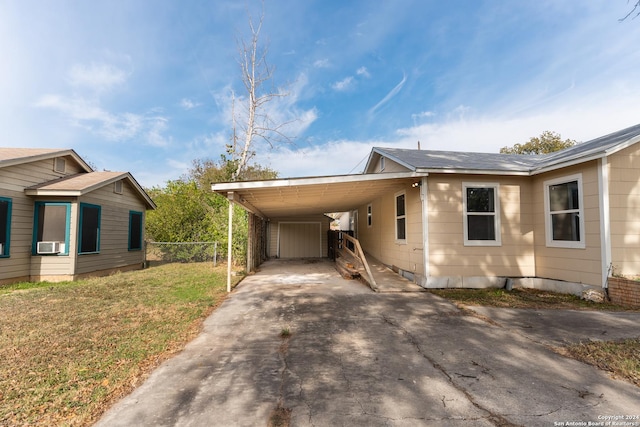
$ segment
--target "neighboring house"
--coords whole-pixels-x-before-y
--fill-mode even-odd
[[[213,184],[213,190],[225,194],[271,225],[269,250],[263,257],[284,256],[280,249],[279,217],[287,215],[287,223],[295,223],[297,215],[319,215],[323,212],[351,211],[357,221],[355,231],[364,251],[427,288],[504,286],[507,278],[524,287],[546,287],[577,293],[589,287],[604,287],[611,272],[629,275],[640,274],[640,124],[555,153],[543,155],[515,155],[379,148],[373,148],[363,174],[241,183]],[[306,240],[306,234],[287,235],[289,241]]]
[[[146,210],[155,208],[155,204],[129,172],[95,172],[74,150],[43,149],[0,148],[0,284],[22,281],[56,281],[71,280],[92,275],[105,275],[111,272],[142,268],[144,263],[144,223]]]

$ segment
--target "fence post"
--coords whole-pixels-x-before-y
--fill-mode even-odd
[[[215,242],[214,245],[214,255],[213,264],[214,268],[216,267],[217,263],[217,242]]]

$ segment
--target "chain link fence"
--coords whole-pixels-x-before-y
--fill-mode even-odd
[[[148,266],[177,262],[185,263],[196,262],[211,262],[214,267],[221,261],[226,261],[226,247],[222,247],[218,242],[163,242],[147,241],[145,247],[145,259]]]

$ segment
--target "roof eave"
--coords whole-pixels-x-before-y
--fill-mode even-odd
[[[86,172],[93,172],[94,170],[72,149],[64,149],[66,150],[53,151],[32,156],[22,157],[14,159],[4,161],[0,163],[0,167],[5,167],[17,165],[41,160],[45,160],[68,155],[72,157]]]
[[[528,176],[530,175],[529,171],[510,171],[487,169],[479,170],[481,169],[468,169],[446,168],[441,169],[429,168],[419,168],[415,171],[418,173],[429,174],[435,174],[439,173],[444,174],[459,174],[470,175],[474,174],[479,175],[495,175],[518,176]]]
[[[211,190],[222,195],[228,192],[246,189],[263,188],[278,188],[296,186],[327,184],[333,183],[337,180],[344,182],[365,182],[371,180],[376,180],[406,178],[421,177],[426,176],[427,172],[396,172],[392,173],[381,173],[363,174],[343,175],[301,178],[292,178],[261,181],[246,181],[219,183],[215,183],[211,184]]]
[[[37,196],[60,197],[77,197],[81,196],[86,193],[81,190],[60,190],[38,189],[25,189],[24,192],[27,196]]]
[[[532,169],[530,175],[536,175],[560,169],[591,161],[596,160],[607,157],[608,153],[603,151],[586,156],[558,162],[559,163],[552,164],[536,169]]]

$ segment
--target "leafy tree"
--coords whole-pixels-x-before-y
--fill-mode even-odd
[[[215,182],[227,182],[235,169],[223,154],[218,162],[207,159],[195,159],[189,174],[177,180],[168,181],[164,187],[155,187],[147,191],[154,200],[158,209],[148,212],[146,224],[146,231],[149,238],[158,242],[218,242],[219,251],[223,251],[227,248],[228,234],[228,199],[210,191],[210,183]],[[201,245],[163,245],[159,248],[167,258],[178,261],[209,260],[213,257],[213,247]],[[235,204],[233,219],[233,258],[237,260],[245,260],[248,228],[248,214],[240,207]],[[271,179],[277,177],[277,172],[269,168],[258,165],[250,165],[244,169],[242,178],[251,179]]]
[[[234,173],[237,169],[235,162],[231,161],[227,156],[221,155],[218,163],[210,159],[197,159],[192,162],[192,167],[189,173],[189,177],[197,181],[201,189],[209,190],[211,183],[232,181]],[[274,179],[278,177],[278,173],[270,168],[259,165],[253,164],[245,167],[241,173],[236,179],[240,181],[259,180]]]
[[[533,137],[523,144],[518,143],[511,147],[504,147],[500,149],[500,153],[505,154],[545,154],[565,149],[575,145],[577,143],[575,140],[567,139],[563,141],[559,133],[549,131],[545,131],[538,137]]]

